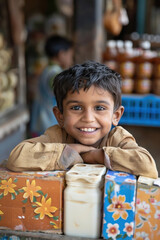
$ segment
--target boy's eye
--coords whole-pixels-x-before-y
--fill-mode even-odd
[[[74,110],[81,110],[83,108],[80,106],[72,106],[71,109]]]
[[[106,110],[105,109],[105,107],[101,106],[97,106],[96,105],[95,110],[100,111]]]

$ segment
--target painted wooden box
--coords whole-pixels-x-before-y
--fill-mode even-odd
[[[136,182],[136,176],[126,173],[115,171],[108,170],[108,171],[105,177],[104,199],[103,216],[103,228],[102,232],[103,238],[110,240],[123,239],[129,240],[133,238],[134,229],[135,207]]]
[[[157,180],[145,177],[139,177],[138,182],[137,192],[136,207],[135,228],[134,240],[139,240],[143,239],[148,240],[159,240],[160,238],[160,186],[154,184],[155,183],[156,184],[156,182],[160,185],[160,178],[158,179]]]
[[[23,231],[44,231],[58,233],[62,233],[62,219],[63,201],[64,179],[65,173],[64,171],[38,172],[26,172],[20,173],[8,171],[6,169],[0,168],[0,229],[7,229]]]

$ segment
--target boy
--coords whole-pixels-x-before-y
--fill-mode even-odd
[[[70,67],[72,65],[73,61],[73,45],[71,41],[64,37],[57,35],[52,35],[47,38],[45,45],[45,49],[46,55],[47,55],[49,60],[48,64],[43,71],[39,78],[38,84],[37,95],[33,105],[31,119],[31,127],[30,125],[32,135],[34,135],[38,136],[42,134],[43,134],[46,129],[54,124],[57,124],[56,118],[54,116],[52,112],[52,108],[56,105],[56,100],[54,95],[53,97],[52,87],[54,79],[54,77],[58,74],[63,70]]]
[[[137,175],[141,175],[157,179],[158,175],[154,160],[147,150],[138,146],[132,135],[123,128],[117,125],[123,113],[124,109],[121,105],[121,78],[119,74],[102,64],[91,61],[82,64],[78,64],[64,71],[56,76],[54,82],[54,93],[58,104],[53,109],[54,114],[59,124],[51,127],[40,137],[24,141],[21,143],[12,151],[8,161],[7,167],[13,171],[40,170],[45,170],[66,169],[78,162],[93,163],[100,163],[113,170],[125,171]],[[116,126],[111,130],[112,125]]]

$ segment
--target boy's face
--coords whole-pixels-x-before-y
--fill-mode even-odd
[[[123,113],[123,107],[121,106],[118,110],[114,112],[114,101],[112,95],[107,91],[100,88],[94,87],[96,86],[92,86],[85,92],[82,88],[79,93],[75,92],[73,93],[69,92],[63,102],[63,113],[62,115],[57,107],[54,108],[54,113],[61,127],[65,129],[67,133],[77,140],[78,143],[85,145],[97,147],[99,144],[102,138],[108,134],[111,128],[112,124],[116,126],[121,117]]]

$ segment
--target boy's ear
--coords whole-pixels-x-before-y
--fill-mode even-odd
[[[122,116],[124,111],[124,107],[122,106],[120,106],[113,114],[112,124],[115,126],[117,126]]]
[[[57,106],[56,106],[54,107],[53,108],[53,112],[61,128],[62,126],[63,128],[63,114],[62,114]]]

